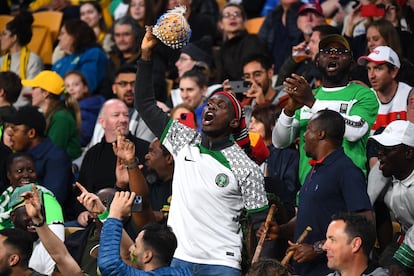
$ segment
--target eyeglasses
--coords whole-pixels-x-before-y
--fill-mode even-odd
[[[386,146],[379,144],[377,144],[376,147],[376,149],[378,153],[382,153],[383,155],[387,155],[394,151],[398,150],[404,147],[405,146],[404,144],[400,144],[395,146]]]
[[[135,86],[135,80],[133,81],[129,81],[131,82],[125,81],[121,81],[114,83],[120,86],[121,87],[126,87],[128,84],[133,87]]]
[[[236,18],[241,17],[241,13],[239,12],[231,12],[233,13],[228,12],[226,13],[225,13],[221,16],[224,18],[228,18],[232,17]]]
[[[329,55],[335,54],[338,55],[342,55],[350,53],[350,51],[348,49],[344,48],[323,48],[318,51],[322,54]]]

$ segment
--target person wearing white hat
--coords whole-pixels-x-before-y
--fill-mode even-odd
[[[409,94],[414,89],[406,83],[398,81],[398,75],[401,64],[397,53],[391,48],[387,46],[378,46],[367,56],[361,56],[358,60],[358,64],[367,67],[368,77],[373,91],[375,91],[379,104],[378,116],[371,130],[372,135],[376,131],[384,128],[391,122],[395,120],[407,120],[407,106]],[[370,168],[374,165],[378,158],[374,155],[369,157]]]
[[[398,244],[389,244],[397,248],[394,254],[387,258],[386,254],[381,255],[380,263],[384,265],[389,265],[390,275],[414,275],[414,215],[414,177],[414,124],[408,121],[402,120],[397,120],[389,124],[381,134],[374,135],[370,137],[377,145],[377,149],[379,158],[379,169],[385,177],[389,177],[389,182],[383,187],[379,197],[376,201],[383,201],[388,208],[394,215],[396,219],[401,226],[402,234],[397,241]],[[371,190],[371,185],[378,185],[374,181],[378,176],[370,172],[368,183],[368,190]],[[384,214],[378,214],[376,215],[387,218],[388,211]],[[403,271],[408,274],[397,274]],[[388,215],[388,223],[392,222]],[[385,239],[379,238],[380,242]],[[391,241],[391,236],[387,238]]]

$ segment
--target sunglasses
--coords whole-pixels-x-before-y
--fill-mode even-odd
[[[324,48],[319,50],[319,53],[327,55],[331,55],[334,54],[338,55],[342,55],[350,53],[350,51],[348,49],[344,48]]]

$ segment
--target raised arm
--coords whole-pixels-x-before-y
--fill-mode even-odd
[[[140,115],[151,130],[158,138],[160,138],[169,120],[169,116],[157,107],[155,98],[152,71],[153,73],[152,51],[157,43],[157,39],[152,34],[152,28],[147,26],[147,30],[141,45],[141,52],[142,50],[141,58],[138,62],[138,69],[136,78],[135,93],[135,106]]]
[[[28,192],[23,195],[25,199],[25,206],[28,216],[30,216],[36,228],[36,231],[42,243],[45,248],[55,262],[60,272],[64,275],[77,275],[82,276],[84,275],[80,267],[77,263],[72,257],[64,244],[51,230],[45,222],[45,218],[41,212],[41,208],[39,196],[36,186],[33,183],[32,186],[33,192]]]
[[[76,185],[79,189],[81,191],[81,195],[77,197],[78,201],[91,213],[95,216],[102,215],[102,217],[105,217],[105,213],[108,214],[106,208],[100,200],[96,194],[88,192],[80,183],[76,183]],[[121,257],[123,261],[129,264],[129,248],[133,242],[125,230],[122,230],[122,236],[120,250]]]
[[[135,193],[125,192],[116,192],[110,208],[108,219],[104,223],[101,234],[101,239],[98,257],[98,265],[103,276],[104,275],[138,275],[136,270],[122,261],[120,254],[120,247],[122,232],[122,220],[126,217],[130,215],[132,202],[134,201]]]
[[[135,224],[140,228],[146,224],[155,221],[155,217],[152,210],[149,199],[149,191],[147,183],[140,169],[139,169],[137,160],[135,154],[135,144],[130,141],[123,136],[118,134],[117,139],[117,143],[113,143],[113,149],[115,154],[118,158],[121,161],[117,163],[117,179],[121,172],[127,170],[129,181],[129,187],[130,191],[134,192],[142,197],[142,211],[138,212],[132,212],[132,218]]]

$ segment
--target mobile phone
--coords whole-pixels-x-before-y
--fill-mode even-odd
[[[142,197],[140,195],[136,195],[138,196],[135,196],[135,198],[131,207],[131,212],[141,212],[142,210]]]
[[[141,212],[142,210],[142,197],[140,195],[136,195],[133,202],[131,206],[131,212]],[[107,209],[110,209],[110,206],[112,202],[114,196],[112,195],[110,196],[108,196],[107,202],[107,206],[106,204]]]
[[[195,121],[194,114],[191,112],[184,112],[186,113],[181,113],[179,118],[179,122],[191,128],[196,129],[195,125]]]
[[[243,80],[239,80],[237,81],[228,81],[230,82],[226,83],[232,87],[232,91],[236,93],[243,93],[247,91],[251,86],[251,82],[249,81]]]
[[[371,4],[367,5],[362,5],[361,8],[361,16],[364,17],[381,17],[385,15],[385,6],[381,5]]]

